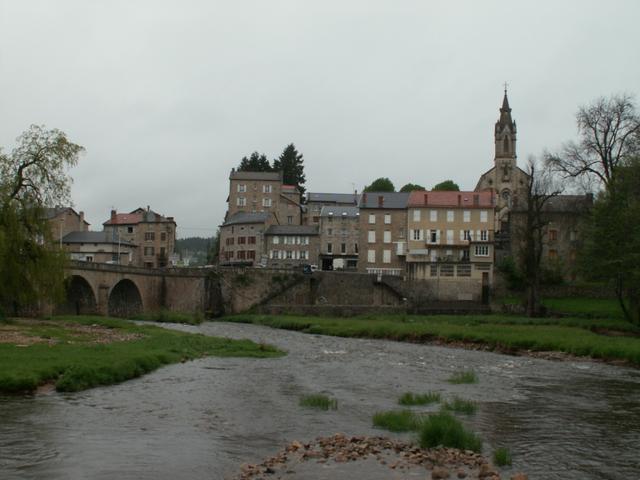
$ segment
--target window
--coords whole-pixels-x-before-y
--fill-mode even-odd
[[[554,229],[550,229],[552,230],[549,230],[549,241],[557,241],[558,237],[558,231]]]
[[[246,257],[246,252],[244,251],[238,251],[237,254],[237,258],[240,260],[244,260]]]
[[[327,243],[327,253],[333,253],[332,250],[332,243],[328,242],[330,243]]]
[[[446,231],[447,243],[448,245],[452,245],[454,242],[454,230],[448,230]]]
[[[308,260],[309,257],[308,252],[309,251],[304,250],[302,251],[300,251],[300,259],[304,260]]]
[[[469,261],[470,256],[469,255],[470,253],[468,249],[465,249],[461,251],[461,260],[464,261]]]
[[[243,207],[246,206],[246,198],[244,197],[238,197],[237,200],[237,206]]]
[[[454,220],[454,211],[450,210],[448,210],[447,213],[447,222],[453,222]]]
[[[333,217],[331,212],[327,218],[327,222],[329,223],[332,223]]]
[[[489,246],[487,245],[476,245],[475,248],[475,255],[478,256],[489,256]]]
[[[280,243],[280,241],[278,236],[274,236],[272,242],[275,246],[276,245]]]
[[[144,247],[144,255],[146,256],[150,256],[154,255],[155,252],[154,247]]]
[[[436,214],[438,213],[437,210],[430,210],[430,221],[432,222],[436,222],[437,220],[438,215]]]
[[[346,254],[346,243],[341,243],[341,252],[342,254]]]
[[[375,214],[369,214],[369,224],[375,224]]]
[[[549,260],[550,259],[557,259],[558,255],[557,250],[553,249],[550,249],[548,253]]]
[[[391,250],[383,250],[383,263],[391,263]]]
[[[471,239],[470,230],[463,230],[461,231],[462,235],[462,240],[466,241],[470,241]]]
[[[327,230],[327,234],[328,236],[332,236],[333,234],[333,230],[332,228],[328,228]]]
[[[250,250],[248,251],[247,252],[247,259],[255,259],[255,250]]]
[[[153,232],[145,232],[145,236],[144,237],[145,241],[151,241],[155,240],[155,233]]]
[[[436,264],[432,264],[431,266],[430,264],[430,276],[433,277],[437,277],[438,273],[438,267]]]
[[[277,250],[271,250],[270,253],[270,258],[273,259],[279,259],[279,251]]]
[[[368,234],[368,243],[375,243],[376,239],[375,231],[369,231]]]
[[[385,214],[384,217],[384,223],[387,224],[391,224],[391,214]]]
[[[93,262],[93,256],[89,256],[89,255],[85,257],[85,261],[88,262]]]
[[[480,240],[483,241],[488,241],[488,232],[487,230],[483,230],[481,231],[480,232]]]
[[[453,277],[454,273],[454,266],[450,264],[445,264],[440,266],[440,276],[445,277]]]
[[[417,209],[413,211],[413,221],[415,222],[419,222],[421,218],[421,211]]]
[[[263,193],[272,193],[272,185],[263,185]],[[269,206],[271,206],[270,204]]]
[[[412,236],[413,240],[417,240],[418,241],[422,239],[422,230],[418,229],[414,229],[416,230],[413,230],[413,234]]]
[[[399,235],[398,233],[399,238],[403,239],[405,236],[405,232],[404,228],[400,228],[399,231]]]
[[[237,192],[242,193],[246,192],[246,184],[238,184],[237,187]]]
[[[287,222],[289,225],[293,224],[293,216],[288,216],[287,218]]]
[[[245,244],[246,242],[246,237],[242,236],[243,237],[238,237],[238,242],[236,242],[240,245],[241,244]]]
[[[229,251],[231,252],[225,252],[227,253],[227,257],[231,259],[235,258],[234,257],[234,251]]]
[[[367,259],[368,263],[375,263],[375,250],[368,250],[367,255]]]
[[[130,226],[128,227],[127,228],[127,233],[133,233],[134,229],[134,228]]]
[[[463,210],[463,222],[467,223],[471,221],[471,213],[469,210],[465,210],[464,212]]]
[[[161,232],[161,241],[165,242],[166,240],[166,232]]]
[[[293,257],[293,252],[291,250],[287,250],[286,253],[286,259],[292,259]]]
[[[358,243],[355,243],[354,246],[354,251],[357,255],[359,253],[358,248]]]
[[[482,210],[481,212],[480,210],[480,221],[483,223],[487,223],[488,219],[488,213],[486,210]]]
[[[262,201],[262,206],[265,207],[271,207],[272,205],[272,199],[270,198],[263,198]]]
[[[429,237],[430,242],[428,243],[432,243],[435,244],[439,243],[439,239],[438,230],[430,230],[430,239]]]
[[[256,237],[254,236],[250,236],[248,237],[247,238],[247,243],[250,244],[256,244]]]
[[[391,243],[391,231],[384,231],[383,238],[383,242],[386,243]]]
[[[457,265],[456,270],[457,276],[462,277],[470,277],[471,275],[471,267],[470,263],[465,265]]]
[[[166,254],[166,249],[165,247],[161,247],[160,250],[160,256],[164,257]]]

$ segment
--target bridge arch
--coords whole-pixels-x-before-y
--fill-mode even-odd
[[[90,283],[83,276],[77,275],[71,275],[65,279],[65,299],[63,303],[57,306],[56,310],[58,314],[75,315],[97,314],[97,297]]]
[[[108,315],[118,317],[130,317],[143,312],[143,306],[142,297],[136,284],[132,280],[124,279],[118,282],[111,290],[108,297]]]

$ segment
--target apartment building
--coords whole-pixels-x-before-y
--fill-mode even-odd
[[[267,266],[275,268],[293,268],[301,266],[305,264],[317,264],[319,249],[319,230],[317,226],[286,225],[272,225],[264,232],[265,246],[265,253],[267,257]]]
[[[64,237],[71,232],[83,232],[88,231],[90,225],[84,218],[84,211],[76,212],[72,207],[57,207],[53,208],[48,208],[44,209],[44,216],[48,223],[51,234],[51,241],[55,244],[61,244]]]
[[[119,241],[113,238],[113,234],[108,232],[75,231],[69,233],[63,237],[62,241],[64,249],[72,260],[90,262],[120,264],[121,265],[136,265],[138,261],[137,246],[131,242],[121,239]]]
[[[259,264],[266,264],[266,258],[263,258],[264,246],[264,233],[269,226],[275,223],[275,216],[273,212],[237,212],[231,216],[227,220],[220,228],[220,264],[225,265],[234,265],[251,266]]]
[[[360,214],[358,206],[322,206],[319,216],[320,232],[320,243],[319,266],[324,270],[357,270],[358,265],[359,251]]]
[[[380,192],[367,192],[362,194],[359,205],[359,252],[358,271],[372,274],[395,275],[404,276],[406,251],[407,231],[407,207],[410,193]]]
[[[112,209],[109,220],[103,223],[104,231],[108,233],[114,241],[126,241],[138,246],[138,251],[136,265],[151,268],[161,268],[167,266],[169,257],[175,252],[176,223],[173,217],[166,217],[153,211],[148,206],[147,209],[139,208],[129,213],[119,213]]]
[[[319,225],[321,216],[322,207],[337,207],[341,206],[350,207],[357,207],[359,200],[359,196],[357,192],[352,194],[338,193],[320,193],[308,192],[306,195],[306,200],[302,223],[306,225]]]
[[[494,251],[495,217],[495,196],[493,192],[416,191],[411,193],[408,203],[408,214],[407,219],[408,237],[406,257],[408,279],[433,280],[439,290],[438,298],[445,300],[480,300],[483,293],[482,287],[488,288],[492,284]]]

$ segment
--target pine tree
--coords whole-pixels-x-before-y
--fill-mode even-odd
[[[298,152],[293,143],[290,143],[283,151],[279,158],[273,161],[273,171],[283,171],[283,180],[285,184],[296,185],[302,195],[307,189],[303,186],[306,182],[304,171],[303,159],[303,155]]]
[[[273,170],[265,154],[259,154],[256,150],[248,157],[243,157],[239,166],[237,170],[240,171],[263,172],[269,172]]]

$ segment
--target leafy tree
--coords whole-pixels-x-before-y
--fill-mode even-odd
[[[63,273],[64,257],[62,252],[53,250],[49,225],[44,216],[44,207],[70,203],[70,188],[71,180],[67,172],[68,168],[75,165],[83,148],[69,141],[64,133],[58,130],[47,130],[41,126],[33,125],[17,139],[17,145],[8,156],[0,151],[0,308],[13,307],[14,312],[21,306],[44,300],[58,300],[63,292]]]
[[[255,151],[248,157],[243,157],[239,166],[237,170],[240,171],[263,172],[269,172],[273,170],[266,156]]]
[[[612,282],[618,299],[626,319],[640,325],[640,158],[636,158],[617,168],[616,175],[611,179],[610,188],[600,194],[595,203],[581,255],[581,263],[586,274],[595,279]]]
[[[434,186],[432,190],[435,191],[460,191],[459,187],[456,183],[451,180],[446,180]]]
[[[546,153],[546,163],[565,177],[572,177],[590,184],[595,180],[608,188],[616,171],[625,161],[640,154],[640,116],[637,111],[633,97],[626,95],[619,95],[608,98],[600,97],[587,106],[580,107],[576,115],[579,137],[578,141],[565,144],[559,153]]]
[[[273,171],[283,171],[283,180],[285,184],[298,186],[297,187],[302,195],[307,190],[304,186],[306,180],[304,172],[303,155],[298,152],[293,143],[287,145],[278,159],[274,160],[273,165]]]
[[[400,190],[400,192],[422,191],[426,190],[423,186],[416,184],[411,183],[407,183]]]
[[[390,179],[385,177],[380,177],[372,182],[369,186],[367,186],[362,190],[365,192],[395,192],[395,189],[394,185]]]

